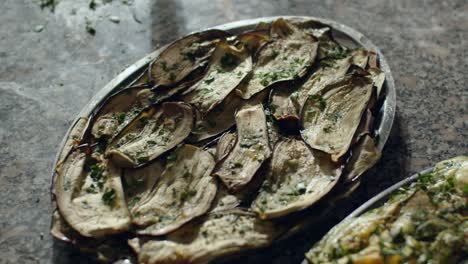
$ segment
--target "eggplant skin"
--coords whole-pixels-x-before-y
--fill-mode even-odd
[[[167,102],[158,107],[153,107],[136,119],[128,126],[126,131],[110,146],[106,153],[110,158],[120,166],[128,168],[135,167],[139,167],[145,165],[176,146],[189,136],[193,126],[193,110],[190,105],[180,102]]]
[[[311,206],[332,190],[340,178],[342,167],[332,162],[329,155],[310,149],[303,141],[293,138],[289,138],[281,141],[276,145],[271,162],[266,174],[266,178],[256,198],[252,204],[252,210],[258,214],[263,219],[278,218]]]

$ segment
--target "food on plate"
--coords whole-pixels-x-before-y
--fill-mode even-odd
[[[361,176],[381,158],[374,128],[374,116],[385,95],[385,75],[379,67],[377,53],[363,49],[347,47],[335,40],[329,26],[318,23],[305,25],[293,20],[280,18],[270,23],[262,24],[253,30],[235,35],[219,30],[209,30],[189,35],[168,45],[146,66],[100,103],[90,114],[79,119],[73,127],[58,158],[52,192],[55,205],[51,233],[57,238],[74,244],[85,252],[104,262],[111,262],[125,257],[136,263],[207,263],[218,258],[266,246],[300,228],[304,223],[297,215],[313,216],[316,205],[332,206],[359,186]]]
[[[398,189],[385,204],[369,211],[360,216],[348,219],[336,226],[306,254],[307,258],[311,263],[438,263],[462,263],[468,258],[467,230],[468,168],[468,157],[461,156],[438,163],[430,173],[420,175],[414,182]]]

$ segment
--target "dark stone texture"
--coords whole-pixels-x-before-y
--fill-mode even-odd
[[[343,207],[343,211],[324,223],[270,249],[262,250],[257,255],[240,258],[239,263],[288,263],[299,263],[305,250],[325,231],[368,198],[395,182],[435,163],[440,160],[467,153],[468,141],[468,73],[468,3],[463,0],[446,1],[432,0],[398,1],[376,0],[365,1],[301,0],[236,1],[228,0],[136,0],[129,6],[117,0],[105,5],[99,5],[95,11],[89,10],[87,1],[61,0],[53,13],[46,9],[42,10],[31,0],[5,0],[0,3],[0,190],[0,263],[87,263],[70,248],[55,244],[49,233],[51,207],[49,193],[52,165],[61,139],[77,113],[93,95],[119,72],[158,46],[192,31],[236,20],[273,15],[308,15],[329,18],[348,25],[367,35],[382,51],[388,60],[396,81],[398,106],[393,131],[380,162],[367,176],[367,180]],[[85,16],[96,25],[96,35],[92,36],[85,31]],[[108,15],[119,16],[120,23],[109,22]]]

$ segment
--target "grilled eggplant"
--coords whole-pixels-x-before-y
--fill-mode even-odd
[[[372,82],[368,78],[357,76],[350,76],[342,80],[329,86],[319,94],[309,96],[302,110],[302,128],[301,135],[306,143],[313,148],[323,151],[332,155],[332,159],[336,161],[347,152],[350,146],[355,132],[359,124],[363,114],[371,97],[373,88]]]
[[[102,137],[111,139],[126,127],[140,112],[151,104],[150,100],[153,96],[153,93],[148,89],[143,89],[139,87],[134,87],[130,88],[127,88],[120,91],[110,97],[106,100],[93,118],[93,124],[91,130],[92,135],[96,138],[100,138]]]
[[[166,87],[175,85],[186,77],[191,73],[202,65],[204,61],[210,57],[216,45],[221,39],[229,36],[229,33],[218,30],[209,30],[203,32],[192,34],[174,42],[165,49],[151,65],[149,74],[150,74],[150,81],[159,87]]]
[[[193,105],[204,115],[225,99],[242,81],[252,70],[252,60],[246,48],[237,49],[236,47],[229,45],[226,41],[218,44],[216,49],[212,57],[209,68],[205,76],[185,92],[183,98],[184,101]]]
[[[266,120],[262,105],[257,105],[244,107],[236,114],[237,134],[237,141],[234,148],[221,163],[216,170],[214,174],[220,178],[230,191],[234,191],[239,190],[246,185],[250,181],[262,164],[271,154],[271,150],[269,144]]]
[[[182,103],[167,102],[158,107],[154,107],[141,114],[127,128],[114,142],[106,152],[109,157],[122,167],[136,167],[145,164],[171,149],[180,143],[189,135],[193,125],[193,110],[189,105]]]
[[[285,20],[279,19],[272,24],[272,33],[275,35],[276,39],[263,45],[258,51],[256,55],[256,60],[253,71],[253,75],[246,85],[239,87],[238,92],[242,98],[247,99],[271,85],[278,82],[294,80],[305,75],[308,67],[312,65],[315,59],[317,53],[318,41],[311,36],[307,34]]]
[[[238,210],[215,212],[194,221],[167,236],[167,239],[162,241],[152,240],[145,242],[137,238],[129,241],[129,244],[134,248],[138,255],[138,261],[141,263],[153,264],[164,263],[183,263],[204,264],[222,256],[247,250],[266,246],[272,243],[273,239],[283,232],[283,228],[270,222],[260,220],[250,213]]]
[[[205,213],[210,207],[211,203],[215,196],[217,188],[216,183],[210,175],[215,163],[214,159],[209,153],[191,145],[183,145],[174,152],[164,171],[147,198],[132,209],[133,222],[137,225],[145,228],[136,231],[140,234],[157,235],[162,235],[173,231],[192,219]]]
[[[303,141],[291,138],[283,140],[276,145],[266,178],[259,193],[252,206],[252,210],[257,213],[263,219],[277,218],[306,208],[311,206],[325,195],[333,188],[340,178],[341,170],[340,166],[332,162],[330,156],[319,151],[311,150]]]
[[[68,224],[82,235],[88,237],[100,237],[125,231],[130,227],[131,222],[129,213],[125,203],[122,185],[120,180],[121,170],[109,161],[103,160],[99,157],[95,158],[90,157],[85,153],[80,150],[74,150],[57,169],[57,176],[54,187],[55,191],[57,205]]]

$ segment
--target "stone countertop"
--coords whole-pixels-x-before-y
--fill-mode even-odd
[[[52,168],[57,149],[67,129],[79,111],[93,95],[122,70],[160,45],[192,31],[236,20],[275,15],[308,15],[333,19],[354,28],[368,36],[382,51],[388,60],[396,82],[398,106],[393,130],[380,162],[367,175],[367,183],[363,184],[343,211],[324,225],[330,227],[368,198],[399,180],[433,164],[440,160],[467,153],[468,147],[468,4],[465,0],[443,1],[436,0],[398,1],[376,0],[367,1],[321,0],[270,0],[266,1],[238,0],[139,0],[131,1],[115,0],[108,4],[98,5],[94,11],[89,8],[88,1],[60,0],[53,13],[47,8],[42,10],[33,0],[7,0],[0,3],[0,129],[0,263],[85,263],[89,260],[78,257],[76,252],[55,242],[49,234],[51,205],[49,192]],[[250,263],[299,263],[305,251],[326,229],[312,229],[297,236],[248,258]],[[85,31],[86,21],[97,30],[94,36]]]

